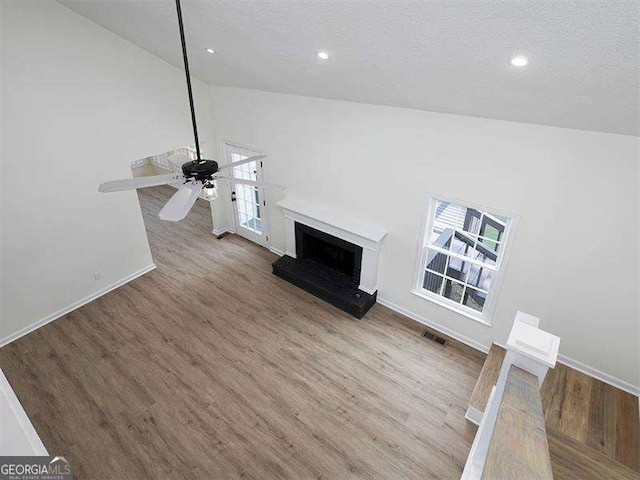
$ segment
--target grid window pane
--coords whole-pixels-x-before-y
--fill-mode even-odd
[[[423,288],[434,293],[440,293],[444,277],[430,272],[426,271],[424,276],[423,283]]]
[[[471,257],[475,257],[477,252],[475,252],[474,247],[477,238],[464,235],[459,233],[453,235],[450,242],[450,251],[463,255]]]
[[[494,253],[498,252],[499,245],[500,244],[495,241],[484,238],[480,238],[478,241],[478,247],[483,247],[489,250]],[[478,248],[479,251],[482,251],[482,248]]]
[[[463,304],[468,307],[473,309],[479,312],[482,312],[486,298],[486,293],[476,290],[468,286],[465,292]]]
[[[428,239],[428,243],[431,244],[435,244],[440,237],[442,232],[437,231],[434,229],[433,229],[430,234],[430,238]]]
[[[447,268],[446,275],[451,278],[465,282],[467,278],[471,265],[470,263],[454,257],[451,257],[449,261]]]
[[[237,193],[240,199],[245,202],[252,203],[252,197],[251,188],[247,186],[239,184],[237,189]]]
[[[504,249],[509,218],[478,209],[447,201],[434,199],[435,205],[433,216],[430,220],[428,230],[425,234],[425,243],[424,272],[420,282],[420,288],[462,307],[469,312],[483,313],[500,260],[500,256]]]
[[[464,284],[447,279],[444,286],[443,296],[457,303],[461,302],[464,290]]]
[[[472,234],[478,234],[481,228],[482,221],[481,217],[482,217],[481,213],[474,209],[468,209],[465,215],[465,220],[463,228],[465,232]]]
[[[431,250],[427,250],[426,268],[428,269],[442,274],[445,270],[448,258],[448,256],[442,253]]]
[[[496,226],[495,226],[491,224],[486,224],[482,232],[482,236],[486,238],[498,241],[501,235],[501,233]]]
[[[491,281],[493,276],[493,272],[487,269],[476,265],[472,265],[468,275],[467,282],[471,286],[487,291],[489,291],[491,285]]]
[[[451,228],[454,229],[462,229],[464,222],[466,212],[466,208],[449,202],[438,200],[435,211],[434,225],[441,229]]]

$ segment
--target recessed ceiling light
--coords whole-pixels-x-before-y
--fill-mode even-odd
[[[321,51],[317,54],[320,59],[327,60],[329,58],[329,54],[327,52]]]
[[[513,66],[518,67],[523,67],[527,65],[528,64],[528,60],[526,57],[522,56],[516,56],[509,59],[509,63]]]
[[[215,52],[216,51],[212,48],[207,48],[206,51],[211,54],[214,54]]]

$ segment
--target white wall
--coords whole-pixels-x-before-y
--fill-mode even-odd
[[[210,87],[213,123],[218,149],[225,139],[267,152],[267,180],[288,185],[287,195],[303,197],[353,215],[357,219],[384,227],[389,231],[383,250],[379,296],[484,346],[494,341],[505,342],[517,308],[542,318],[542,328],[562,337],[561,353],[636,388],[640,385],[638,282],[638,147],[637,138],[549,127],[221,87]],[[427,192],[437,193],[521,215],[491,328],[410,294]],[[272,246],[283,250],[283,216],[272,200],[270,208]],[[220,229],[228,218],[217,211],[216,228]]]
[[[98,184],[106,180],[130,177],[132,160],[193,143],[184,76],[182,72],[55,2],[49,1],[13,1],[2,3],[2,203],[2,316],[0,320],[0,341],[38,321],[150,265],[152,261],[136,194],[132,192],[101,194],[97,192]],[[207,87],[196,80],[194,85],[202,132],[210,132]],[[103,271],[102,280],[94,281],[92,272]]]

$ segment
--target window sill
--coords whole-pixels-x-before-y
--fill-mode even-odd
[[[490,327],[492,326],[490,322],[476,315],[465,310],[465,309],[456,307],[455,305],[440,299],[440,298],[435,296],[429,295],[422,291],[415,289],[411,289],[410,293],[434,303],[456,313],[476,321],[486,326]]]

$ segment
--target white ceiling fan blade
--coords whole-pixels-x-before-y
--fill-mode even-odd
[[[183,175],[173,174],[164,174],[166,175],[161,175],[138,177],[127,179],[110,181],[100,184],[98,191],[104,193],[142,188],[168,184],[179,180],[183,178]]]
[[[267,155],[258,155],[253,157],[223,165],[218,167],[218,170],[222,170],[231,168],[245,164],[260,160],[267,157],[265,156]]]
[[[177,221],[182,220],[189,212],[195,203],[202,188],[202,183],[198,181],[191,183],[187,183],[179,189],[163,207],[159,214],[160,220]]]
[[[245,185],[268,189],[279,190],[286,190],[286,186],[264,182],[259,182],[248,180],[223,177],[217,177],[216,180],[220,180],[228,183],[232,183]]]
[[[180,153],[176,153],[176,154],[171,155],[168,157],[168,161],[175,166],[181,171],[181,168],[183,164],[191,161],[191,159],[188,155]]]

